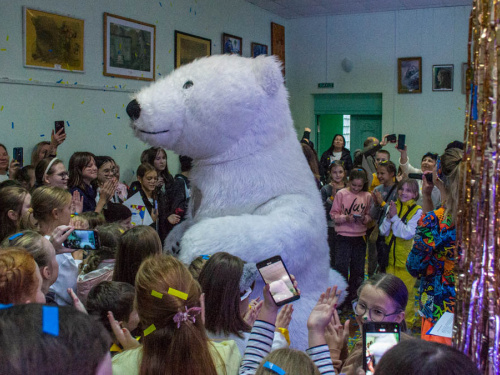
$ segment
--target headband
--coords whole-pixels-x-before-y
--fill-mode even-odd
[[[43,175],[43,179],[42,177],[43,180],[48,173],[51,167],[54,163],[56,160],[60,160],[56,158],[53,158],[49,163]]]

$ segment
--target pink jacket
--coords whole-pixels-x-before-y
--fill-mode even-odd
[[[330,213],[331,218],[335,221],[335,228],[337,233],[343,236],[350,237],[358,237],[366,235],[367,225],[372,219],[369,215],[369,211],[372,204],[372,198],[370,193],[363,191],[357,194],[352,193],[348,187],[337,192]],[[347,223],[347,216],[360,215],[365,219]]]

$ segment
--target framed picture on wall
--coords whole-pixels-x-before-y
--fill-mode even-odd
[[[405,94],[422,93],[422,57],[409,57],[407,58],[398,58],[398,93]]]
[[[461,81],[461,86],[462,94],[464,94],[465,96],[467,89],[467,75],[468,67],[469,69],[468,63],[464,62],[463,64],[462,62]]]
[[[256,57],[260,55],[268,55],[268,46],[263,44],[253,43],[251,43],[251,51],[252,57]]]
[[[454,65],[450,64],[448,65],[433,65],[432,70],[432,91],[453,91]]]
[[[78,72],[84,72],[84,20],[64,15],[23,7],[23,20],[24,66],[26,67]]]
[[[154,25],[107,13],[104,13],[104,66],[103,75],[108,76],[113,76],[132,79],[151,81],[155,79],[155,36],[156,29]]]
[[[242,55],[242,39],[243,38],[232,35],[224,33],[223,32],[222,39],[222,53],[225,54],[227,53],[232,54],[237,54]]]
[[[285,75],[285,30],[284,26],[271,22],[271,52],[273,55],[277,55],[282,63],[282,71],[284,77]]]
[[[211,55],[211,40],[197,36],[181,32],[176,30],[175,33],[175,63],[174,65],[176,69],[181,66],[189,63],[193,61],[197,58],[203,57]]]

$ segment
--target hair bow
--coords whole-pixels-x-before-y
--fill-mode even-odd
[[[190,321],[195,324],[196,319],[196,315],[200,314],[202,308],[198,307],[192,307],[188,309],[186,305],[185,307],[185,311],[180,311],[176,313],[173,319],[176,324],[177,322],[177,328],[180,328],[181,323],[183,322]]]

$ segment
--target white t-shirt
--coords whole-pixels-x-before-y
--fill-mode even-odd
[[[332,161],[341,160],[342,152],[342,151],[338,152],[332,152],[332,157],[331,155],[330,161]]]

